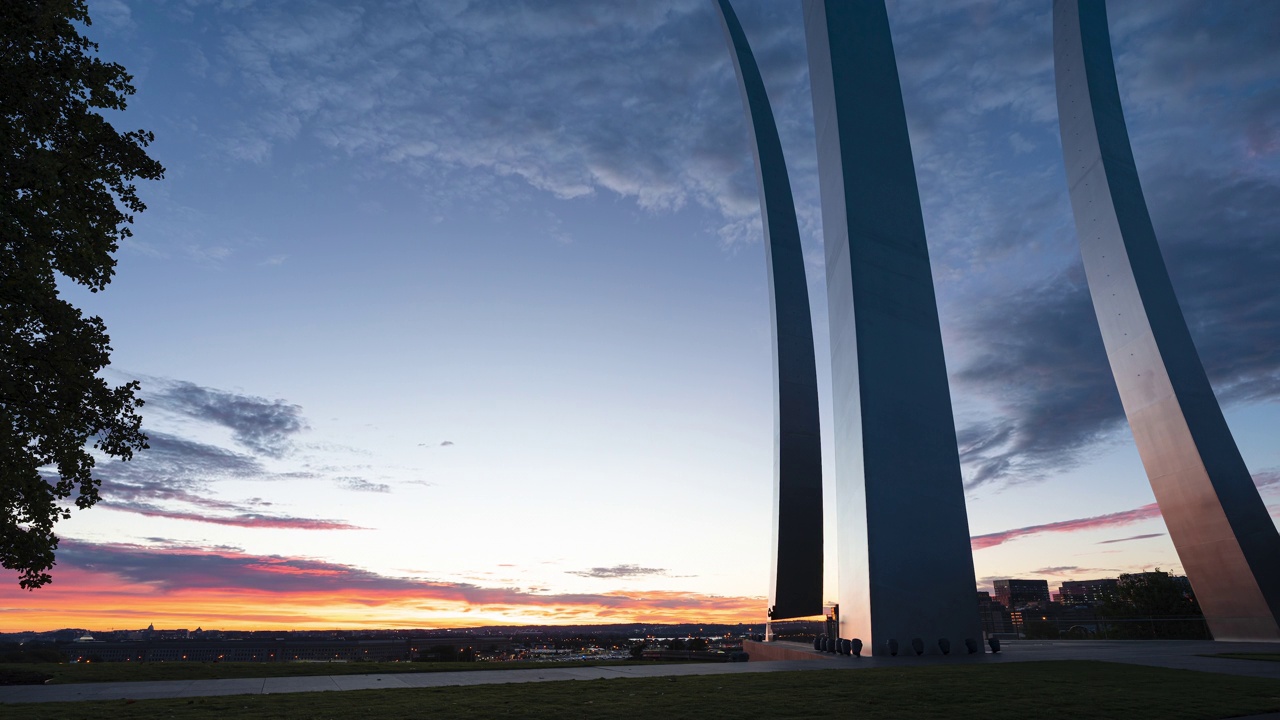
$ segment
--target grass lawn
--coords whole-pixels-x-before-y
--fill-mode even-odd
[[[1207,655],[1207,657],[1215,657],[1267,661],[1280,662],[1280,653],[1218,653],[1220,654]]]
[[[228,662],[224,663],[184,662],[127,663],[123,662],[75,664],[29,663],[20,664],[0,663],[0,684],[38,684],[51,677],[50,684],[176,680],[376,674],[499,670],[546,667],[602,666],[624,664],[654,664],[646,661],[589,661],[542,662],[439,662],[277,663]]]
[[[272,695],[246,695],[170,700],[114,701],[10,705],[3,708],[6,716],[33,719],[161,718],[192,720],[208,718],[337,718],[360,717],[431,718],[691,717],[731,720],[743,718],[933,718],[993,720],[1047,717],[1206,719],[1280,711],[1280,681],[1099,662],[1059,661],[937,667],[810,671],[668,678],[635,678],[421,689],[382,690]]]

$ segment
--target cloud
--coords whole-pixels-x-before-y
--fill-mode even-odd
[[[1273,488],[1280,485],[1280,469],[1274,468],[1269,468],[1252,474],[1252,478],[1256,487],[1260,490]]]
[[[694,0],[657,0],[626,6],[600,6],[591,2],[545,3],[375,5],[357,9],[337,1],[196,9],[221,32],[219,45],[208,49],[233,85],[246,91],[247,112],[220,129],[228,156],[260,164],[291,143],[318,143],[362,165],[364,173],[404,173],[433,187],[432,198],[455,212],[479,202],[499,211],[535,191],[570,200],[608,191],[650,210],[673,210],[695,202],[735,219],[758,212],[744,128],[726,52],[710,7]]]
[[[131,11],[128,5],[121,0],[92,0],[90,16],[96,26],[104,25],[109,31],[129,36],[137,28],[136,24],[132,17]]]
[[[999,408],[1000,418],[962,427],[959,434],[970,487],[998,481],[1009,482],[1037,479],[1078,465],[1098,442],[1125,438],[1125,422],[1080,266],[1076,265],[1042,285],[1023,288],[1016,298],[1004,297],[975,304],[976,309],[965,321],[965,331],[974,346],[981,348],[953,378],[961,388],[988,398]],[[1163,219],[1161,237],[1165,257],[1198,351],[1220,402],[1273,402],[1280,398],[1280,296],[1239,278],[1280,275],[1280,183],[1226,187],[1216,178],[1175,173],[1157,173],[1147,192]],[[1178,198],[1177,208],[1161,199]]]
[[[290,515],[262,512],[274,503],[256,497],[239,500],[229,500],[210,497],[212,485],[219,481],[236,479],[271,480],[287,476],[291,478],[313,478],[313,474],[305,471],[280,474],[268,472],[256,457],[148,429],[150,447],[127,462],[114,461],[95,467],[94,476],[101,481],[101,507],[146,516],[236,527],[320,530],[350,530],[363,528],[340,520],[301,518]],[[368,491],[378,491],[376,483],[368,483]]]
[[[646,568],[631,564],[622,564],[611,567],[596,567],[588,570],[572,571],[565,571],[569,574],[585,577],[600,578],[626,578],[652,576],[662,576],[667,574],[667,570],[658,568]]]
[[[687,622],[692,617],[708,622],[753,622],[760,614],[764,598],[726,597],[674,591],[632,591],[584,594],[537,591],[387,576],[356,567],[307,558],[252,554],[230,548],[200,548],[182,545],[101,544],[65,539],[59,550],[59,572],[50,586],[32,594],[9,586],[0,586],[0,602],[6,609],[2,630],[94,625],[142,626],[147,622],[212,624],[228,628],[261,627],[450,627],[496,624],[615,622]]]
[[[358,477],[339,477],[334,479],[338,485],[346,489],[360,492],[383,493],[388,493],[392,490],[389,484],[371,482]]]
[[[143,503],[124,503],[115,502],[104,506],[119,511],[132,513],[150,517],[164,518],[235,527],[262,529],[335,530],[362,530],[366,528],[335,520],[301,518],[284,515],[274,515],[258,513],[247,513],[229,516],[223,515],[213,515],[164,509]],[[236,507],[228,503],[219,503],[229,507]],[[208,505],[207,501],[202,504]]]
[[[306,154],[371,178],[386,176],[424,188],[434,214],[526,212],[541,193],[567,200],[612,193],[654,213],[698,205],[712,211],[727,242],[759,237],[754,175],[733,72],[714,15],[703,1],[667,0],[603,9],[592,2],[351,6],[334,0],[311,3],[208,5],[193,9],[190,21],[218,29],[204,51],[222,71],[222,88],[236,88],[234,120],[209,119],[205,130],[250,163],[284,156],[276,150],[306,143],[327,148],[331,155]],[[1046,479],[1081,464],[1100,443],[1126,441],[1124,422],[1083,279],[1061,162],[1052,65],[1050,7],[1034,0],[1001,2],[891,3],[889,9],[953,382],[966,477],[970,489]],[[1272,402],[1280,397],[1280,298],[1267,290],[1280,271],[1279,90],[1273,81],[1280,51],[1265,30],[1280,21],[1270,5],[1180,2],[1115,5],[1111,21],[1126,115],[1161,247],[1206,368],[1223,402]],[[809,249],[819,246],[818,190],[804,38],[797,7],[743,1],[738,8],[773,100]],[[541,234],[557,234],[552,214]]]
[[[1082,569],[1077,566],[1054,566],[1050,567],[1046,567],[1031,571],[1032,575],[1057,575],[1072,574]]]
[[[1089,517],[1031,526],[971,537],[971,543],[974,550],[979,550],[1003,544],[1019,538],[1048,533],[1067,533],[1123,526],[1161,516],[1157,504],[1152,503],[1135,509]]]
[[[1153,174],[1149,194],[1159,196],[1153,211],[1172,279],[1197,348],[1221,402],[1270,402],[1280,398],[1280,296],[1249,278],[1280,277],[1280,178],[1217,178],[1206,173],[1180,171],[1175,166]]]
[[[1129,440],[1081,268],[1060,152],[1052,67],[1050,8],[1041,2],[988,3],[891,3],[889,8],[902,81],[952,378],[967,483],[974,488],[1046,479],[1079,465],[1101,443]],[[1147,199],[1165,260],[1208,375],[1224,404],[1280,400],[1280,298],[1269,289],[1280,268],[1280,120],[1280,87],[1274,82],[1280,51],[1266,29],[1280,22],[1280,7],[1177,1],[1157,4],[1115,3],[1109,10],[1124,109]]]
[[[1081,451],[1113,436],[1123,426],[1123,411],[1109,368],[1081,269],[1074,268],[1037,288],[1025,290],[1015,303],[1002,298],[988,304],[967,321],[966,332],[982,350],[953,377],[959,385],[991,399],[1001,412],[997,419],[962,427],[958,432],[967,485],[974,487],[993,482],[1034,479],[1078,465]]]
[[[362,173],[406,179],[449,212],[521,210],[542,193],[566,199],[615,194],[655,213],[693,205],[712,209],[740,237],[757,215],[755,188],[739,99],[719,29],[705,2],[656,2],[605,8],[594,3],[378,5],[358,10],[336,1],[307,4],[206,4],[193,10],[192,24],[213,28],[207,54],[226,87],[248,92],[226,104],[235,120],[209,119],[205,132],[230,138],[246,162],[306,155],[290,145],[319,144]],[[975,488],[1048,478],[1084,461],[1098,445],[1128,438],[1081,273],[1057,140],[1048,6],[1041,1],[890,4],[890,8],[957,406],[967,482]],[[1270,36],[1280,5],[1170,2],[1114,4],[1112,18],[1125,107],[1147,196],[1169,269],[1210,377],[1224,402],[1275,402],[1277,391],[1279,297],[1270,288],[1280,271],[1275,67],[1280,66],[1280,48]],[[816,242],[816,187],[802,35],[794,6],[744,2],[743,18],[775,102],[810,246]],[[269,429],[236,441],[262,456],[286,448],[294,434]],[[216,464],[254,458],[231,453],[192,470],[215,478]],[[987,537],[990,545],[1034,533],[1027,528]]]
[[[1108,540],[1100,541],[1095,544],[1111,544],[1153,538],[1166,536],[1166,533],[1161,533],[1150,533],[1137,535],[1129,537]]]
[[[144,495],[161,498],[203,487],[208,483],[218,479],[261,477],[269,474],[257,458],[147,428],[149,449],[136,454],[131,461],[114,461],[98,465],[94,471],[95,477],[103,481],[103,497],[134,498]]]
[[[136,454],[130,462],[114,461],[97,465],[93,475],[102,482],[101,493],[103,505],[107,507],[127,505],[131,503],[183,503],[204,509],[242,511],[271,505],[258,498],[235,502],[214,499],[207,496],[209,485],[221,480],[236,479],[266,480],[276,476],[266,470],[257,458],[147,428],[149,449]]]
[[[289,451],[292,437],[307,428],[299,406],[284,401],[239,394],[201,386],[185,381],[173,381],[162,385],[160,389],[146,393],[148,402],[161,408],[217,424],[230,429],[235,440],[255,453],[274,458],[282,457]]]

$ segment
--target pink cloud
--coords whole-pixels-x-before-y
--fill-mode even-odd
[[[1068,533],[1102,528],[1122,526],[1161,516],[1158,505],[1153,503],[1132,510],[1019,528],[971,537],[972,549],[977,550],[997,546],[1021,537],[1049,533]],[[1280,485],[1280,469],[1274,468],[1253,473],[1252,479],[1258,488],[1264,490]],[[1098,544],[1114,543],[1158,537],[1164,533],[1151,533],[1104,541]],[[1280,505],[1267,506],[1274,516],[1280,510]]]
[[[1090,517],[1030,526],[971,537],[972,549],[977,550],[997,546],[1018,538],[1047,533],[1067,533],[1122,526],[1161,516],[1157,503],[1152,503],[1135,509]]]

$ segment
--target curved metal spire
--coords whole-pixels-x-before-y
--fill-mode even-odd
[[[876,0],[805,0],[804,10],[822,200],[832,361],[839,579],[840,637],[860,640],[876,654],[890,654],[891,648],[919,638],[931,654],[976,644],[981,637],[966,506],[934,286],[896,59],[885,4]]]
[[[774,366],[775,424],[775,460],[773,552],[769,616],[773,620],[822,614],[823,533],[821,448],[815,359],[807,283],[797,221],[782,148],[764,84],[743,30],[728,0],[715,0],[732,54],[746,113],[756,168],[765,239],[770,292]]]
[[[1120,101],[1103,0],[1054,0],[1054,58],[1061,137],[1073,211],[1090,292],[1115,381],[1141,457],[1171,537],[1215,640],[1280,640],[1280,538],[1240,454],[1209,383],[1176,298],[1156,238],[1139,181]]]

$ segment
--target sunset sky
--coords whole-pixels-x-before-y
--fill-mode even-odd
[[[721,27],[708,0],[617,2],[90,0],[90,37],[134,75],[138,90],[116,127],[152,129],[167,179],[140,188],[146,203],[107,293],[65,292],[105,321],[113,339],[113,381],[141,380],[151,448],[129,463],[102,463],[102,503],[57,526],[62,539],[52,586],[26,593],[9,570],[0,589],[0,631],[64,628],[442,627],[480,624],[692,621],[761,622],[769,573],[773,424],[768,294],[754,175],[741,102]],[[1181,571],[1122,414],[1083,279],[1058,141],[1048,0],[932,2],[889,2],[946,346],[979,588],[998,576],[1084,579],[1158,567]],[[1121,92],[1140,174],[1176,291],[1233,433],[1274,518],[1280,506],[1280,3],[1113,0],[1108,4]],[[831,467],[828,335],[814,136],[799,2],[735,1],[778,115],[809,262],[827,466]],[[834,600],[834,524],[828,516],[827,599]]]

